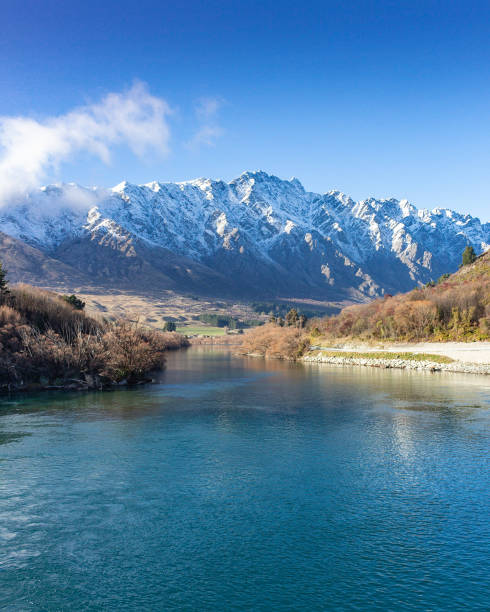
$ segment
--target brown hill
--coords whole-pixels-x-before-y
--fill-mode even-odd
[[[490,250],[472,264],[461,267],[455,274],[442,276],[439,281],[406,293],[375,300],[367,304],[347,306],[337,315],[309,321],[305,330],[292,326],[283,326],[271,323],[253,330],[245,335],[242,345],[242,351],[276,357],[297,358],[312,344],[321,344],[322,338],[328,341],[338,340],[391,341],[473,341],[490,339]]]
[[[490,338],[490,252],[486,252],[473,263],[462,267],[452,275],[441,277],[436,284],[415,289],[407,293],[390,296],[362,305],[349,306],[336,316],[312,322],[312,329],[314,333],[336,338],[349,337],[363,339],[402,340],[480,340]]]

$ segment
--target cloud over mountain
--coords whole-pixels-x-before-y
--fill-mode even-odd
[[[224,134],[224,129],[218,124],[218,116],[219,112],[225,103],[224,99],[218,96],[213,97],[204,97],[199,99],[197,103],[195,113],[200,124],[198,129],[186,144],[186,148],[192,151],[196,151],[203,147],[212,147],[216,145],[216,140]]]
[[[110,93],[97,103],[79,107],[63,115],[38,120],[28,117],[0,116],[0,205],[12,197],[20,196],[39,184],[51,172],[56,170],[62,162],[81,152],[88,152],[106,163],[110,161],[112,147],[123,144],[128,146],[137,155],[144,155],[149,149],[163,155],[168,152],[170,131],[167,119],[171,109],[165,100],[151,95],[146,85],[139,82],[127,91],[120,93]]]
[[[167,288],[213,295],[300,298],[362,301],[375,296],[403,291],[457,269],[464,247],[470,243],[478,253],[490,247],[490,226],[473,217],[445,209],[419,210],[405,200],[379,200],[371,198],[357,202],[336,190],[323,194],[307,192],[297,179],[285,180],[258,171],[246,172],[231,182],[197,179],[181,183],[151,183],[137,186],[124,181],[112,189],[86,189],[73,184],[50,186],[32,191],[23,201],[0,210],[0,231],[73,269],[76,275],[88,273],[93,283],[106,287],[126,286],[133,289],[158,291]],[[78,197],[86,199],[85,208],[72,206]],[[15,279],[28,278],[20,269]],[[0,247],[0,260],[5,255]]]

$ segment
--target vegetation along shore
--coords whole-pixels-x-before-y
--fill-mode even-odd
[[[479,348],[490,339],[490,251],[477,258],[470,247],[465,250],[460,270],[451,275],[444,275],[438,280],[404,294],[390,295],[366,304],[349,306],[334,316],[307,320],[292,309],[285,319],[270,318],[269,323],[245,334],[240,349],[244,354],[321,363],[414,369],[490,374],[490,349],[487,359],[485,351],[478,352],[478,363],[471,363],[471,352],[462,359],[446,355],[440,348],[443,343],[464,343]],[[424,350],[409,348],[423,342]],[[429,350],[431,345],[439,347],[436,353]],[[404,351],[399,350],[399,343],[404,343]]]
[[[5,274],[0,265],[0,387],[1,391],[48,389],[101,389],[120,384],[136,384],[150,381],[151,373],[162,369],[165,364],[165,351],[189,345],[187,339],[183,336],[174,332],[160,332],[123,319],[112,321],[87,315],[84,311],[84,303],[75,296],[63,296],[27,285],[19,285],[9,288],[5,280]]]

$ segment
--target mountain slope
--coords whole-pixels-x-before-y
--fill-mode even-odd
[[[363,301],[371,297],[405,290],[457,268],[464,246],[469,243],[480,253],[490,245],[490,224],[482,224],[478,219],[443,209],[420,211],[406,201],[368,199],[358,203],[336,190],[323,195],[307,192],[297,179],[286,181],[262,172],[247,172],[230,182],[201,179],[180,183],[151,183],[139,186],[123,182],[111,190],[83,188],[73,184],[46,187],[30,194],[23,201],[4,205],[0,212],[0,230],[73,269],[75,274],[88,274],[92,283],[110,287],[129,286],[140,290],[170,288],[214,295],[306,297],[327,300],[345,299]]]
[[[414,367],[413,361],[429,361],[433,364],[449,351],[439,351],[439,356],[433,355],[431,349],[424,345],[422,354],[417,345],[408,352],[401,352],[398,344],[394,345],[396,352],[373,351],[372,343],[382,343],[385,350],[390,351],[390,342],[451,341],[481,341],[490,339],[490,252],[485,252],[474,263],[462,267],[455,273],[443,277],[436,283],[394,296],[386,296],[364,304],[349,305],[336,315],[309,320],[305,329],[297,321],[287,325],[271,322],[248,331],[243,338],[241,351],[246,354],[293,359],[306,355],[307,361],[356,365],[373,365],[377,367]],[[468,358],[468,351],[453,348],[452,352],[457,360],[485,362],[488,366],[466,365],[453,371],[489,373],[487,347]],[[353,340],[354,348],[345,350],[345,343]],[[320,354],[306,352],[311,349],[315,351],[322,346]],[[369,343],[360,350],[359,341]]]
[[[0,232],[0,249],[1,259],[11,280],[34,284],[42,284],[53,287],[86,286],[90,284],[91,280],[89,276],[54,258],[50,257],[38,249],[12,237]]]
[[[443,276],[437,283],[424,287],[415,289],[407,293],[376,300],[368,304],[357,305],[344,308],[339,315],[323,319],[314,324],[324,336],[338,338],[347,337],[371,340],[485,340],[490,338],[490,251],[483,254],[473,263],[462,267],[455,273]]]

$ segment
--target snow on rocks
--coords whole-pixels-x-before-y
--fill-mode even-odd
[[[112,189],[86,188],[73,184],[51,185],[29,193],[21,201],[6,202],[0,210],[0,230],[46,252],[53,252],[60,244],[84,234],[92,235],[103,228],[120,228],[119,232],[200,262],[212,260],[235,245],[237,254],[246,259],[241,269],[262,264],[290,271],[292,261],[300,261],[306,286],[315,283],[330,287],[335,269],[335,289],[342,287],[341,279],[345,277],[345,285],[367,297],[408,290],[416,283],[424,283],[458,267],[464,247],[470,243],[478,253],[490,246],[490,223],[483,224],[476,218],[444,209],[418,210],[406,200],[368,198],[358,202],[335,190],[322,195],[306,191],[298,179],[282,180],[263,171],[245,173],[228,183],[204,178],[178,183],[151,182],[145,185],[134,185],[124,181]],[[352,265],[358,272],[357,277],[350,274]]]

